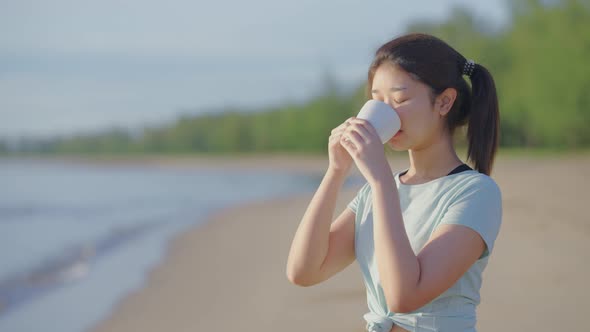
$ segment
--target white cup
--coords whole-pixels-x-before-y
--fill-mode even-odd
[[[401,126],[401,123],[397,112],[388,104],[378,100],[368,100],[358,113],[357,118],[364,119],[368,121],[376,130],[383,144],[390,140],[399,130]]]

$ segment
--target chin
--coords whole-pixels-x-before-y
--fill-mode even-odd
[[[398,144],[400,143],[393,140],[391,140],[387,142],[387,146],[391,148],[393,150],[398,152],[407,151],[408,149],[407,147],[401,146]]]
[[[412,140],[407,134],[404,130],[400,130],[399,132],[386,143],[391,149],[397,152],[402,152],[410,150],[413,146],[412,145]]]

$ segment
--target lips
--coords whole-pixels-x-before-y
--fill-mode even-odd
[[[397,137],[404,131],[400,130],[392,137]]]

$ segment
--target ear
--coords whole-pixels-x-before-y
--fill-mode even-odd
[[[453,88],[446,88],[436,99],[436,104],[435,102],[437,112],[442,116],[446,116],[446,115],[451,109],[456,99],[457,94],[457,90]]]

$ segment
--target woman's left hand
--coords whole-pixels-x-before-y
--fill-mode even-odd
[[[349,124],[341,136],[340,144],[344,147],[353,159],[358,169],[369,183],[372,184],[381,179],[391,171],[390,167],[385,157],[384,148],[378,135],[374,127],[368,121],[363,119],[354,118],[348,121]]]

